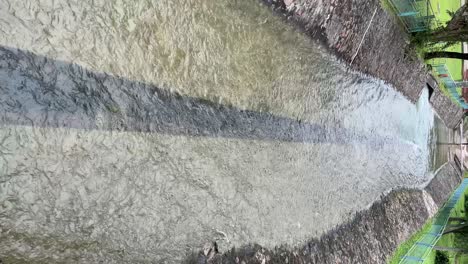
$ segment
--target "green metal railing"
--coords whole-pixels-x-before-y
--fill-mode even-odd
[[[409,33],[424,32],[441,26],[442,24],[436,19],[430,0],[387,0],[393,10],[399,18],[406,29]],[[453,80],[445,64],[445,59],[434,59],[430,63],[439,77],[438,79],[439,85],[443,85],[447,88],[448,96],[456,103],[464,109],[468,109],[468,102],[465,101],[457,91],[457,85]]]
[[[435,64],[433,63],[431,64],[434,70],[437,75],[436,77],[447,89],[449,93],[453,100],[457,102],[463,109],[468,109],[468,105],[465,101],[461,96],[457,90],[457,88],[459,88],[458,84],[453,79],[446,65],[444,64]]]
[[[433,10],[431,4],[429,0],[387,0],[389,2],[404,25],[409,32],[422,32],[431,29],[432,25],[436,22]]]
[[[456,189],[454,193],[451,197],[437,214],[433,221],[431,228],[418,240],[402,258],[400,263],[404,264],[423,263],[444,232],[446,226],[452,210],[455,206],[459,199],[464,193],[468,185],[468,179],[464,179],[460,186]]]

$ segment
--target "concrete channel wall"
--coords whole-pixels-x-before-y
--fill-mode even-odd
[[[430,99],[430,103],[438,115],[444,122],[447,127],[454,129],[458,126],[463,117],[463,109],[459,106],[454,103],[450,98],[446,96],[440,91],[439,86],[433,77],[429,76],[427,80],[428,86],[432,88],[434,92],[433,93]]]
[[[320,41],[333,53],[344,61],[349,63],[350,67],[364,73],[383,80],[391,85],[413,102],[417,101],[430,76],[424,62],[410,51],[408,35],[405,29],[393,14],[382,8],[381,0],[353,0],[331,1],[295,0],[262,0],[262,2],[272,7],[274,11],[304,30],[309,36]],[[436,112],[448,127],[455,128],[463,116],[463,111],[447,97],[437,89],[430,101]]]
[[[409,39],[404,27],[400,24],[395,16],[382,8],[381,0],[344,0],[336,1],[292,0],[263,0],[268,5],[272,6],[275,12],[284,16],[301,28],[314,39],[318,39],[341,59],[349,63],[353,62],[351,67],[362,72],[383,80],[393,85],[393,87],[415,103],[418,99],[421,91],[424,87],[427,71],[425,65],[415,54],[407,52],[409,43]],[[377,14],[372,20],[374,12]]]

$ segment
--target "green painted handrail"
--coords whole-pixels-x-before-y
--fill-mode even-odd
[[[419,239],[401,259],[400,264],[405,264],[422,263],[427,257],[430,253],[432,249],[437,243],[444,231],[451,213],[456,204],[460,198],[465,192],[468,185],[468,180],[466,177],[455,191],[451,197],[439,211],[436,216],[433,220],[431,228]]]

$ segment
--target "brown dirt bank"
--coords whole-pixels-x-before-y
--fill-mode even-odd
[[[274,249],[268,249],[255,244],[247,245],[241,248],[234,248],[228,252],[218,253],[215,246],[211,248],[211,252],[205,250],[191,256],[187,259],[187,263],[313,263],[384,263],[400,243],[404,241],[422,226],[428,218],[432,216],[448,197],[451,192],[460,182],[461,178],[454,163],[447,163],[437,174],[424,190],[405,189],[391,192],[373,205],[367,210],[357,213],[353,220],[335,228],[318,239],[313,239],[301,247],[291,248],[284,246],[280,246]]]

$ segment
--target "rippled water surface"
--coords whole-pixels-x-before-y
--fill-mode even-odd
[[[0,240],[0,258],[48,263],[55,262],[178,262],[207,242],[216,241],[222,251],[251,242],[270,247],[281,244],[295,245],[318,235],[349,218],[353,213],[364,208],[386,191],[403,186],[418,186],[428,180],[430,163],[428,141],[433,122],[433,116],[425,90],[416,106],[381,82],[350,72],[316,43],[293,29],[256,1],[207,0],[203,1],[24,1],[0,0]]]

